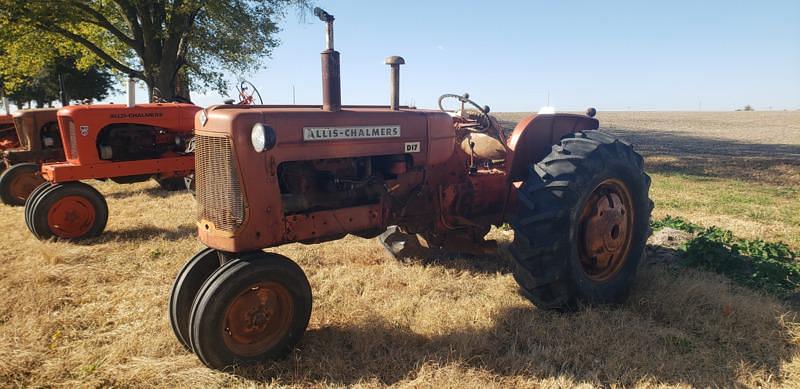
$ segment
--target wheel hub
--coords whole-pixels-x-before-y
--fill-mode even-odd
[[[615,274],[622,266],[626,259],[632,237],[633,207],[630,194],[626,186],[621,181],[608,179],[596,187],[585,203],[580,222],[581,233],[580,242],[580,257],[584,272],[590,278],[596,281],[605,281]]]
[[[95,209],[89,200],[81,196],[67,196],[55,202],[48,212],[48,224],[52,232],[57,236],[64,238],[78,238],[88,233],[95,221]]]
[[[227,346],[240,355],[257,355],[273,346],[279,341],[284,333],[289,330],[293,312],[290,294],[286,288],[274,282],[260,283],[252,286],[243,292],[229,305],[225,317],[224,339]]]

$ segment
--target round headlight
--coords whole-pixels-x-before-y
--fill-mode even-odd
[[[276,135],[274,129],[267,125],[260,123],[256,123],[251,130],[251,141],[255,151],[260,152],[271,149],[275,146],[276,140]]]

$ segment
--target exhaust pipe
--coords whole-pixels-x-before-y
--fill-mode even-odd
[[[316,7],[313,14],[326,24],[326,49],[321,53],[323,90],[323,111],[337,112],[341,110],[340,60],[339,52],[334,50],[334,37],[333,28],[334,16],[330,14],[318,7]]]
[[[127,107],[132,109],[135,105],[135,81],[133,78],[129,78],[128,81],[127,95],[128,99]]]
[[[390,98],[390,106],[391,110],[399,110],[399,105],[400,98],[399,94],[400,76],[400,65],[406,64],[403,58],[399,56],[391,56],[386,58],[385,63],[391,67],[390,76],[391,89]]]

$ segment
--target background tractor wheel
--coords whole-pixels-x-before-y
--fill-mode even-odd
[[[309,282],[299,266],[286,257],[271,253],[255,252],[229,262],[217,270],[204,284],[193,303],[190,322],[190,337],[191,347],[205,365],[220,370],[239,364],[252,363],[279,357],[291,351],[306,329],[311,314],[312,298]]]
[[[36,197],[26,205],[26,213],[29,212],[28,227],[37,238],[44,240],[53,237],[70,240],[78,240],[97,236],[102,233],[106,225],[108,217],[108,208],[105,200],[99,192],[90,186],[79,182],[72,182],[52,185],[38,192]]]
[[[183,346],[191,350],[189,338],[189,320],[192,304],[196,296],[203,284],[220,265],[218,252],[214,249],[206,248],[198,253],[189,260],[177,275],[170,292],[169,309],[170,321],[174,333]]]
[[[168,191],[177,191],[186,189],[185,181],[183,177],[171,177],[169,178],[155,178],[155,179],[163,190]]]
[[[628,145],[609,135],[599,131],[585,131],[568,136],[552,147],[551,154],[531,167],[529,175],[518,192],[519,206],[516,217],[512,221],[516,236],[509,248],[515,263],[514,275],[524,295],[540,308],[553,309],[570,309],[576,307],[578,301],[593,303],[619,303],[627,296],[649,233],[649,221],[652,205],[648,195],[650,179],[643,171],[643,158]]]
[[[25,204],[26,200],[33,190],[46,181],[40,175],[40,165],[36,163],[22,163],[12,166],[3,172],[0,176],[0,200],[5,204],[15,206],[21,206]]]

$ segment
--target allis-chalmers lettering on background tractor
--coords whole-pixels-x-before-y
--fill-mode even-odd
[[[39,239],[58,238],[72,240],[94,237],[102,233],[107,223],[108,209],[105,199],[95,188],[79,181],[91,179],[107,179],[124,184],[145,181],[153,177],[167,190],[184,189],[184,177],[192,173],[194,168],[194,155],[188,147],[193,133],[194,114],[201,108],[189,103],[158,103],[134,105],[132,101],[128,105],[120,104],[79,105],[60,108],[57,117],[66,161],[42,164],[41,177],[46,181],[32,191],[25,202],[25,219],[27,227]]]
[[[372,238],[394,225],[382,240],[391,251],[402,252],[404,244],[421,236],[429,246],[460,252],[479,253],[494,249],[494,243],[483,240],[490,227],[510,222],[516,234],[509,250],[513,258],[514,274],[524,295],[540,308],[561,309],[574,307],[579,300],[600,303],[619,301],[625,297],[644,249],[652,205],[648,196],[650,180],[643,170],[643,160],[628,144],[600,131],[592,109],[586,114],[533,114],[521,121],[508,136],[486,108],[474,103],[468,96],[451,96],[463,107],[453,113],[398,106],[399,67],[404,61],[399,57],[388,57],[393,83],[391,106],[341,106],[338,52],[333,50],[333,16],[317,8],[314,13],[327,24],[328,48],[322,52],[323,106],[213,106],[196,114],[196,175],[199,237],[208,248],[194,255],[179,273],[172,288],[169,305],[171,323],[177,338],[209,367],[220,369],[280,356],[290,351],[305,331],[311,314],[312,298],[310,284],[300,267],[288,258],[261,250],[291,242],[316,243],[340,238],[349,233]]]
[[[18,147],[3,151],[3,157],[2,168],[6,170],[0,176],[0,199],[5,205],[19,206],[24,205],[26,199],[33,190],[44,182],[40,173],[41,163],[64,161],[64,153],[57,121],[57,114],[58,108],[44,108],[42,109],[31,109],[18,111],[13,114],[16,131],[20,143]]]

